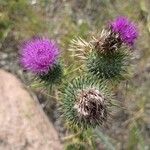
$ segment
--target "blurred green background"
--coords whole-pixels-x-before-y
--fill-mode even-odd
[[[118,100],[122,102],[122,106],[126,109],[116,110],[116,114],[111,126],[104,134],[107,135],[99,135],[99,144],[100,146],[95,149],[116,149],[120,150],[124,149],[135,150],[146,150],[150,149],[150,72],[150,0],[72,0],[0,0],[0,67],[13,73],[20,77],[25,83],[31,76],[24,76],[24,73],[20,67],[18,61],[18,52],[20,43],[26,39],[33,37],[31,36],[44,35],[56,39],[60,45],[66,64],[72,61],[67,50],[71,39],[77,36],[80,36],[86,39],[94,32],[101,31],[105,24],[106,24],[112,19],[119,15],[127,16],[137,24],[140,34],[136,44],[136,47],[134,51],[134,58],[132,61],[133,68],[131,78],[130,80],[116,89],[116,93]]]

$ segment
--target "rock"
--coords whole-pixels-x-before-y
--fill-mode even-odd
[[[19,80],[11,74],[4,71],[0,70],[0,150],[62,150],[62,146],[60,143],[57,133],[40,106],[37,100],[32,98],[31,94],[28,93],[23,86]]]

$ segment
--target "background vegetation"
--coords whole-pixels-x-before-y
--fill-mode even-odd
[[[73,63],[73,59],[69,55],[68,49],[70,40],[76,36],[80,36],[86,39],[91,34],[98,31],[101,31],[105,24],[107,24],[109,20],[121,15],[127,16],[136,22],[138,26],[140,35],[137,42],[137,46],[134,51],[134,58],[131,63],[133,64],[131,78],[130,80],[120,85],[119,88],[115,89],[118,100],[122,102],[124,109],[120,109],[116,110],[116,113],[112,123],[108,129],[104,133],[99,132],[100,129],[96,129],[98,138],[99,148],[96,149],[113,149],[146,150],[150,149],[150,117],[149,119],[150,111],[150,34],[150,4],[149,0],[130,0],[126,1],[116,0],[46,0],[0,0],[0,67],[13,73],[20,77],[25,82],[30,81],[31,75],[25,75],[18,62],[18,45],[24,40],[30,37],[38,35],[44,35],[56,39],[60,45],[64,57],[67,64]],[[50,108],[48,107],[44,107],[51,120],[53,120],[60,135],[61,139],[66,134],[66,130],[61,126],[57,119],[58,115],[56,104],[51,102]],[[41,102],[46,101],[39,95]],[[44,99],[49,97],[45,95]],[[75,148],[79,150],[79,147]]]

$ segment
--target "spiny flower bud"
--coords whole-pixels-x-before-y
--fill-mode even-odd
[[[109,53],[109,55],[102,54],[100,55],[96,53],[98,52],[94,52],[88,57],[87,64],[87,69],[90,75],[91,75],[97,79],[99,80],[103,79],[106,80],[119,81],[120,79],[124,79],[125,76],[127,72],[128,61],[129,57],[128,53],[125,52],[123,48],[122,50],[119,51],[114,53]]]
[[[93,80],[86,78],[80,77],[75,79],[70,83],[66,85],[62,94],[62,108],[63,114],[70,126],[78,126],[76,127],[85,129],[89,127],[94,127],[98,125],[102,125],[107,122],[108,118],[109,118],[110,110],[109,110],[111,99],[111,95],[106,88],[106,86],[104,89],[103,83],[94,83],[94,80]]]

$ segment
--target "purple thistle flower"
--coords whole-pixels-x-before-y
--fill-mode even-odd
[[[21,55],[20,60],[23,67],[28,70],[34,73],[39,74],[47,74],[50,69],[52,69],[57,62],[57,61],[59,54],[59,50],[58,46],[54,41],[47,38],[41,37],[37,38],[34,38],[24,43],[21,47]]]
[[[136,27],[135,24],[130,21],[125,17],[120,17],[116,18],[113,22],[110,23],[111,30],[116,33],[118,33],[120,37],[123,42],[130,46],[134,45],[135,41],[136,40],[138,36],[138,32]]]

